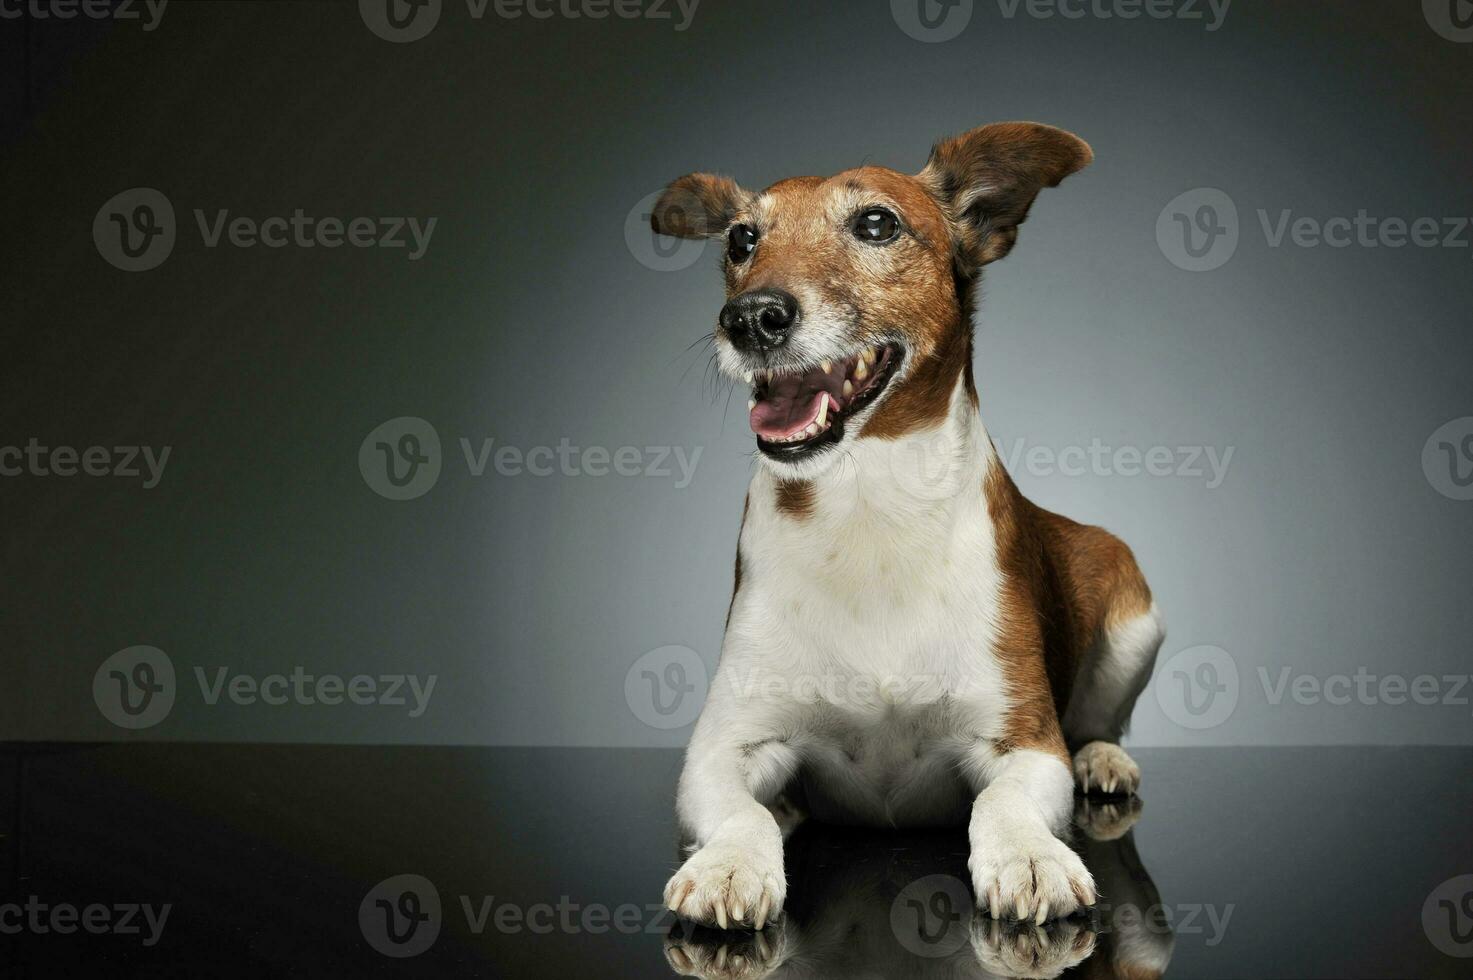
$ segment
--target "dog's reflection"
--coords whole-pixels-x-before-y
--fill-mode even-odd
[[[785,849],[790,889],[784,918],[758,933],[721,932],[677,922],[666,938],[665,954],[675,973],[712,980],[884,977],[924,978],[1057,977],[1069,971],[1071,976],[1139,980],[1161,976],[1170,960],[1173,939],[1156,889],[1140,861],[1130,831],[1142,812],[1139,799],[1078,799],[1075,807],[1076,843],[1096,880],[1101,902],[1092,913],[1041,925],[994,919],[976,910],[969,886],[966,832],[901,833],[856,831],[808,824],[793,835]]]

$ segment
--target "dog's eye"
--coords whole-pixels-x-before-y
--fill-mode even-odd
[[[854,235],[861,240],[872,243],[886,243],[897,237],[900,229],[899,220],[893,212],[883,208],[873,208],[862,213],[858,218],[854,226]]]
[[[734,263],[741,263],[754,251],[758,238],[756,231],[746,224],[738,224],[731,228],[728,234],[728,259]]]

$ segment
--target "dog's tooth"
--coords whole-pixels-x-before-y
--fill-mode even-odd
[[[747,405],[749,412],[754,409],[757,402],[755,398],[753,398],[748,401]]]
[[[843,393],[846,397],[854,395],[854,386],[847,378],[843,384]]]
[[[751,385],[754,379],[754,371],[749,370],[744,373],[744,380],[746,384]]]
[[[827,421],[829,398],[827,391],[821,394],[819,413],[816,420],[818,425],[821,427],[825,426]]]
[[[855,365],[854,374],[855,379],[864,380],[868,375],[869,371],[865,362],[862,360]]]
[[[871,349],[866,349],[861,355],[862,362],[866,365],[871,365],[874,363],[876,356],[875,351]]]
[[[823,372],[826,373],[830,372],[832,366],[831,362],[827,360],[823,360],[820,365]]]

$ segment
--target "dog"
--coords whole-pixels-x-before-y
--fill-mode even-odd
[[[990,916],[1041,923],[1095,904],[1096,887],[1084,863],[1065,841],[1076,791],[1132,795],[1141,773],[1119,743],[1165,634],[1162,619],[1129,547],[1107,532],[1045,511],[1019,493],[980,421],[974,378],[972,312],[982,268],[1010,253],[1037,194],[1086,166],[1094,155],[1084,140],[1052,126],[1019,122],[987,125],[937,143],[919,174],[866,165],[826,178],[796,176],[752,194],[727,177],[695,172],[669,184],[650,213],[655,233],[723,242],[726,296],[713,336],[720,371],[753,387],[749,411],[759,462],[748,488],[720,664],[690,741],[677,792],[677,813],[690,853],[664,889],[669,908],[695,922],[759,930],[781,913],[786,894],[782,842],[801,819],[876,827],[966,826],[972,887]]]

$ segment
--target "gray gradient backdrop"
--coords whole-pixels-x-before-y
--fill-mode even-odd
[[[645,652],[676,644],[715,665],[751,448],[739,395],[712,394],[700,345],[721,301],[716,250],[655,259],[648,234],[625,235],[642,199],[687,170],[720,169],[749,186],[871,162],[918,170],[933,138],[988,121],[1031,118],[1075,130],[1094,145],[1096,164],[1040,198],[1013,254],[987,273],[975,363],[984,417],[1002,447],[1206,447],[1232,455],[1220,486],[1192,475],[1064,474],[1019,458],[1017,481],[1041,505],[1114,530],[1134,546],[1171,624],[1162,675],[1135,712],[1136,744],[1473,743],[1473,693],[1440,678],[1470,670],[1473,503],[1440,493],[1423,469],[1423,446],[1445,422],[1473,415],[1473,232],[1457,247],[1271,246],[1257,216],[1448,218],[1473,216],[1473,47],[1434,31],[1438,4],[1406,0],[1235,0],[1215,31],[1201,20],[1042,17],[977,0],[959,37],[936,44],[906,34],[888,0],[833,4],[704,0],[691,20],[473,17],[464,0],[446,0],[434,30],[411,44],[376,37],[354,3],[173,3],[152,31],[135,22],[0,20],[5,146],[0,445],[172,447],[158,487],[119,477],[1,477],[0,738],[681,745],[689,728],[654,728],[627,672]],[[428,249],[206,247],[192,213],[438,218]],[[429,707],[207,703],[194,668],[266,675],[300,666],[308,673],[437,675]],[[688,487],[673,476],[471,474],[457,441],[520,447],[654,447],[702,452]],[[91,230],[103,202],[135,186],[161,190],[178,214],[174,252],[153,271],[126,273],[103,261]],[[93,699],[93,676],[112,653],[142,643],[165,651],[178,675],[172,712],[143,731],[114,726]],[[427,419],[442,441],[439,481],[417,500],[386,500],[359,473],[359,446],[377,425],[402,415]],[[1158,245],[1157,221],[1174,197],[1201,187],[1221,189],[1239,212],[1237,253],[1213,271],[1185,272]],[[1266,693],[1258,670],[1326,679],[1363,668],[1376,676],[1436,675],[1442,703],[1304,703]],[[1228,668],[1240,677],[1232,712],[1205,728],[1169,700],[1178,681],[1223,686]]]

